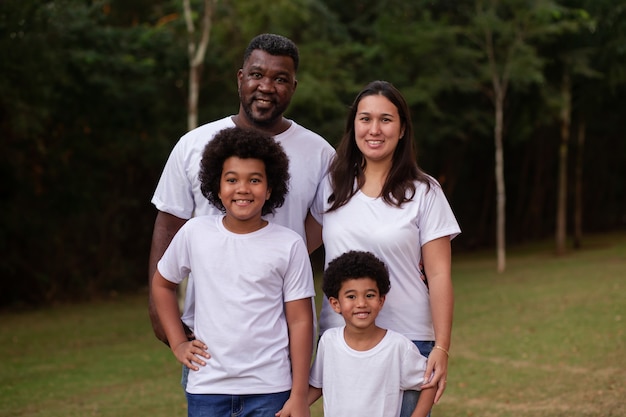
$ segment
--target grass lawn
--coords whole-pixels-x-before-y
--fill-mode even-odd
[[[447,392],[432,413],[433,417],[541,417],[626,416],[626,233],[587,237],[584,249],[559,258],[553,256],[551,242],[510,249],[505,274],[495,273],[495,252],[456,255],[453,264],[456,305]],[[186,416],[186,400],[179,384],[180,368],[170,351],[153,337],[147,316],[146,294],[114,297],[110,300],[27,311],[0,313],[0,417]],[[312,417],[322,416],[320,400],[312,409]]]

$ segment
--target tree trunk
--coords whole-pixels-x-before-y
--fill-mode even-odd
[[[569,69],[565,66],[563,77],[562,88],[561,92],[562,96],[561,119],[559,158],[559,164],[557,196],[556,231],[555,235],[556,251],[556,255],[563,255],[566,251],[567,205],[567,190],[568,152],[570,136],[571,112],[571,81],[569,73]]]
[[[497,91],[495,99],[495,124],[494,128],[495,148],[495,168],[497,216],[496,234],[497,254],[497,268],[498,272],[504,272],[506,265],[506,247],[505,243],[506,229],[506,195],[504,173],[503,136],[504,94],[500,91]]]
[[[574,209],[574,249],[580,249],[582,245],[582,228],[583,206],[583,188],[582,184],[583,180],[583,160],[586,125],[584,117],[580,117],[577,134],[578,147],[575,170],[575,186]]]
[[[196,32],[191,9],[190,0],[183,0],[183,6],[188,36],[189,79],[188,96],[188,130],[191,130],[198,126],[198,105],[200,82],[201,74],[206,53],[210,38],[210,33],[213,11],[217,0],[204,0],[204,11],[202,16],[200,40],[196,41]]]
[[[188,90],[188,105],[187,126],[188,130],[192,130],[198,126],[198,106],[199,98],[200,80],[207,48],[209,43],[212,18],[213,11],[217,0],[204,0],[204,9],[201,22],[201,32],[199,41],[196,41],[196,32],[190,2],[190,0],[182,0],[186,25],[188,34],[189,83]],[[179,306],[182,312],[184,301],[188,279],[186,279],[179,285],[178,292],[178,298]]]

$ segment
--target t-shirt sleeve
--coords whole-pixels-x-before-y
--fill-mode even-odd
[[[420,352],[418,348],[410,341],[408,341],[405,356],[404,354],[403,364],[401,368],[401,389],[406,390],[420,390],[423,384],[425,369],[426,371],[427,360]]]
[[[309,379],[309,384],[316,388],[323,388],[323,367],[325,346],[324,335],[322,335],[319,342],[316,355],[311,368]]]
[[[460,234],[461,230],[450,205],[440,185],[437,183],[431,186],[429,191],[424,194],[423,203],[417,220],[419,229],[421,230],[421,245],[444,236],[450,236],[450,240]]]
[[[151,201],[158,210],[171,214],[183,219],[188,219],[192,217],[194,206],[194,201],[191,182],[188,177],[185,162],[185,144],[182,138],[175,146],[169,156],[158,183],[155,192]]]
[[[190,265],[190,255],[187,249],[187,222],[175,235],[170,244],[157,264],[157,268],[160,274],[167,280],[174,283],[179,284],[184,278],[188,276],[191,270]]]
[[[315,293],[312,268],[306,247],[303,240],[299,236],[294,241],[290,256],[290,261],[288,265],[284,280],[283,288],[284,302],[286,302],[313,297]]]
[[[323,179],[319,185],[316,192],[313,203],[310,210],[312,215],[319,224],[323,224],[323,215],[326,208],[326,201],[329,195],[330,186],[328,173]]]

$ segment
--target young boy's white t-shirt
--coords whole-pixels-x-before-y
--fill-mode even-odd
[[[228,394],[235,395],[275,393],[292,389],[288,331],[284,310],[284,302],[314,297],[312,270],[307,250],[302,239],[296,232],[271,222],[261,229],[250,234],[236,234],[227,230],[222,223],[223,214],[193,217],[177,233],[157,266],[160,273],[170,282],[179,283],[192,271],[195,287],[195,336],[207,344],[210,357],[199,371],[190,371],[186,391],[195,394]]]
[[[386,417],[396,417],[400,414],[403,390],[420,390],[423,383],[427,360],[410,340],[399,333],[389,330],[381,341],[372,349],[365,351],[358,351],[351,348],[346,344],[344,336],[345,326],[328,329],[324,332],[319,343],[315,360],[311,369],[309,384],[317,388],[322,388],[325,417],[367,416]]]

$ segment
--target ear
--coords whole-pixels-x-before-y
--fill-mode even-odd
[[[270,199],[271,193],[272,189],[271,191],[271,188],[268,188],[266,192],[266,201]]]
[[[241,69],[239,69],[237,73],[237,78],[238,92],[239,90],[240,89],[243,77],[243,68]]]
[[[341,310],[339,301],[337,298],[333,297],[329,297],[329,302],[331,306],[336,313],[341,314]]]
[[[384,305],[386,299],[386,295],[382,295],[381,297],[380,295],[380,307],[382,308]]]

